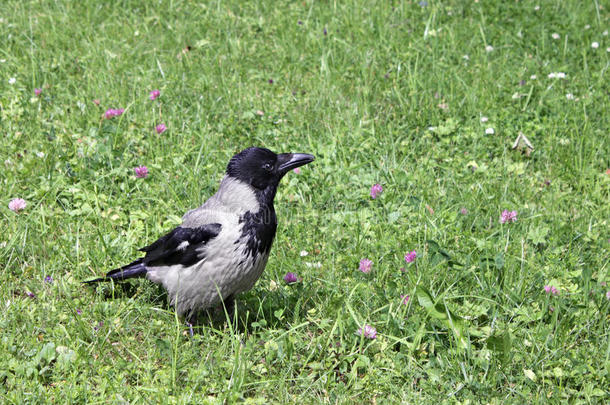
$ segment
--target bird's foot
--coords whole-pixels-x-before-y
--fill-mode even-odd
[[[193,337],[194,336],[193,325],[193,324],[187,321],[186,324],[187,325],[189,329],[189,333],[190,337]]]

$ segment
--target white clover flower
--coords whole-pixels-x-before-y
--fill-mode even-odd
[[[480,122],[483,123],[488,122],[489,119],[487,118],[489,117],[483,116],[480,118]]]
[[[493,46],[489,45],[488,44],[485,48],[486,52],[492,52],[494,50]]]
[[[494,129],[490,127],[485,130],[485,133],[488,135],[492,135],[496,132],[495,131]]]
[[[592,42],[591,46],[594,50],[595,49],[599,48],[599,43],[597,42]]]
[[[537,77],[535,74],[530,76],[530,80],[536,80],[537,78]]]
[[[16,83],[16,78],[12,77],[10,79],[9,77],[8,83],[12,85]]]
[[[550,36],[552,36],[552,38],[556,40],[560,38],[560,35],[558,33],[554,33]]]
[[[567,95],[566,93],[566,98],[569,100],[574,100],[575,98],[573,94],[572,93],[568,93]]]

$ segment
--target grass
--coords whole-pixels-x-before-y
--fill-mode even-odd
[[[599,403],[608,402],[609,344],[609,165],[608,8],[597,1],[445,2],[332,2],[146,1],[94,2],[5,0],[0,21],[0,137],[1,185],[0,394],[4,403],[170,402],[175,403],[345,403],[353,401],[376,403]],[[79,283],[138,257],[135,251],[179,223],[181,215],[214,193],[230,155],[249,145],[263,145],[274,150],[315,153],[317,161],[284,179],[275,202],[280,226],[266,271],[255,287],[238,299],[239,326],[205,324],[192,339],[157,287],[145,281],[91,288]],[[520,131],[535,145],[530,154],[510,148]],[[369,340],[355,333],[364,323],[377,328],[377,339]],[[24,198],[28,206],[18,214],[8,209],[10,199]],[[503,209],[518,211],[517,222],[499,224]],[[303,281],[289,286],[281,280],[287,272],[296,272]],[[108,108],[126,108],[123,115],[107,120],[102,117]],[[137,180],[132,168],[146,164],[151,175]],[[373,261],[371,273],[357,271],[362,257]],[[369,196],[370,187],[379,182],[385,190],[375,200]],[[403,255],[416,249],[417,260],[407,265]],[[544,285],[556,286],[560,295],[546,294]],[[153,88],[162,91],[157,101],[147,99]],[[169,129],[159,136],[153,128],[161,122]],[[552,72],[565,72],[565,79],[547,77]],[[403,306],[401,294],[411,296]]]

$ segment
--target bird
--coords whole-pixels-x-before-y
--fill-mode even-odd
[[[291,170],[314,161],[314,155],[303,153],[275,153],[263,147],[250,147],[234,155],[230,160],[216,193],[202,205],[185,213],[181,224],[151,244],[140,249],[144,253],[142,257],[124,266],[109,271],[105,276],[84,282],[90,284],[111,280],[120,281],[135,278],[145,278],[164,287],[168,294],[169,301],[179,315],[194,323],[200,314],[223,304],[229,316],[233,317],[236,296],[252,288],[265,269],[277,228],[277,218],[274,206],[274,200],[280,180]]]

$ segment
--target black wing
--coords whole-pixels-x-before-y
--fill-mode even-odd
[[[185,266],[191,265],[203,259],[203,255],[197,250],[202,246],[218,235],[222,227],[220,223],[214,223],[195,228],[189,228],[177,227],[169,233],[163,236],[150,245],[139,250],[146,252],[145,256],[142,260],[144,265],[149,266],[170,265],[181,264]]]

